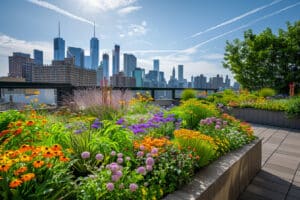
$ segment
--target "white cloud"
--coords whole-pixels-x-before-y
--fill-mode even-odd
[[[201,55],[201,58],[207,60],[219,60],[224,58],[224,55],[223,54],[213,53],[211,54],[207,54]]]
[[[136,2],[138,0],[76,0],[80,3],[84,4],[85,6],[96,7],[99,9],[101,9],[103,11],[108,11],[117,9],[128,6]]]
[[[273,5],[279,3],[284,0],[276,0],[271,3],[257,8],[245,13],[241,15],[228,20],[215,26],[213,26],[203,31],[201,31],[189,37],[192,38],[196,37],[202,34],[216,29],[227,25],[233,23],[242,19],[248,16],[256,13]]]
[[[13,52],[19,52],[28,53],[32,55],[34,49],[38,49],[43,51],[44,53],[44,62],[46,63],[50,63],[53,57],[53,53],[52,44],[53,43],[41,41],[28,41],[17,39],[7,35],[0,33],[0,56],[2,57],[0,60],[0,67],[1,65],[0,71],[0,75],[7,75],[8,69],[8,56],[12,55]]]
[[[141,9],[143,7],[139,6],[129,6],[118,10],[118,14],[123,15],[125,15]]]
[[[130,24],[128,28],[129,29],[127,34],[129,35],[127,36],[136,36],[145,35],[147,32],[148,31],[146,27],[147,25],[146,21],[143,21],[140,25],[138,24]]]
[[[45,1],[39,0],[26,0],[29,2],[36,5],[56,12],[71,18],[79,21],[93,25],[95,24],[89,20],[82,17],[78,16],[57,6],[53,4],[49,3]]]
[[[124,38],[125,36],[125,34],[119,34],[120,39],[121,38]]]

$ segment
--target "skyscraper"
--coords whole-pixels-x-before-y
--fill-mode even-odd
[[[184,66],[182,65],[178,65],[178,80],[179,82],[183,82],[184,81],[183,74],[183,70]]]
[[[91,56],[84,56],[84,68],[87,69],[91,69]]]
[[[102,57],[102,61],[103,73],[103,78],[107,80],[109,80],[109,55],[106,53],[104,53]]]
[[[26,70],[27,66],[32,66],[33,62],[34,63],[33,59],[30,58],[30,54],[27,54],[18,52],[14,52],[13,55],[14,56],[9,56],[9,76],[11,77],[26,78]]]
[[[173,67],[172,74],[172,78],[175,79],[175,67]]]
[[[153,62],[153,67],[154,71],[159,71],[159,59],[154,59]]]
[[[34,64],[41,65],[43,65],[43,51],[34,49]]]
[[[133,77],[135,78],[136,82],[136,87],[143,87],[144,85],[143,86],[143,82],[145,75],[145,70],[140,68],[135,68],[133,72]]]
[[[95,36],[95,23],[94,25],[94,36],[91,38],[90,43],[90,49],[91,65],[91,69],[92,69],[96,70],[98,66],[99,62],[99,41]]]
[[[112,75],[118,74],[120,70],[120,47],[119,45],[115,45],[113,52],[112,50],[113,61],[112,59],[113,65],[113,70],[112,68],[113,72],[112,70],[113,74]]]
[[[67,52],[67,57],[70,58],[74,58],[75,60],[75,66],[82,68],[84,68],[84,50],[80,48],[72,47],[68,47]]]
[[[131,54],[124,54],[124,70],[125,76],[129,77],[133,77],[133,72],[137,66],[137,60],[135,56]]]
[[[58,60],[63,61],[65,57],[65,41],[60,36],[60,24],[59,22],[58,33],[58,37],[56,38],[54,38],[54,60]]]

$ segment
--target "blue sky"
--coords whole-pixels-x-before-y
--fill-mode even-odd
[[[226,40],[231,41],[236,38],[243,38],[243,32],[250,28],[257,34],[269,26],[276,33],[279,28],[285,29],[287,21],[294,22],[300,19],[300,0],[226,0],[99,0],[0,0],[0,77],[8,74],[8,56],[17,51],[32,53],[34,48],[44,50],[44,63],[50,63],[53,58],[53,38],[58,35],[58,20],[61,24],[61,36],[66,40],[66,46],[73,46],[85,49],[85,54],[89,55],[89,41],[93,33],[93,22],[96,22],[96,35],[100,41],[100,53],[106,52],[110,54],[114,44],[120,44],[122,53],[134,53],[138,60],[138,66],[147,70],[152,69],[152,60],[156,58],[160,59],[160,67],[165,73],[168,80],[174,65],[177,69],[177,64],[184,64],[184,76],[189,79],[193,75],[198,75],[202,73],[208,76],[212,76],[218,73],[225,75],[231,73],[222,67],[222,62]],[[123,65],[121,58],[121,70]]]

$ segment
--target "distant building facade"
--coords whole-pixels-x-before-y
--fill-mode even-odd
[[[94,70],[75,67],[75,63],[74,58],[67,58],[63,61],[52,61],[52,65],[37,66],[33,66],[32,71],[32,81],[35,82],[61,83],[67,83],[71,84],[75,86],[96,86],[96,71]]]
[[[31,67],[34,63],[34,60],[30,58],[30,54],[23,53],[19,52],[14,52],[12,56],[9,56],[9,76],[12,77],[26,78],[26,68],[27,68]]]
[[[91,38],[90,43],[90,49],[91,65],[91,69],[97,70],[96,69],[98,68],[99,62],[99,41],[95,36],[95,23],[94,25],[94,36]]]
[[[122,72],[117,73],[119,74],[115,74],[111,77],[110,78],[110,82],[112,87],[135,87],[136,85],[136,81],[134,77],[130,77],[124,76],[126,75]]]
[[[109,55],[106,53],[104,53],[102,57],[102,61],[103,73],[103,78],[107,80],[109,80]]]
[[[154,59],[153,62],[153,70],[155,71],[159,71],[159,59]]]
[[[137,66],[137,61],[136,57],[132,54],[127,54],[125,53],[123,57],[124,61],[124,71],[125,75],[129,77],[133,77],[133,72]]]
[[[74,47],[68,47],[67,54],[67,58],[74,58],[75,62],[75,66],[82,68],[84,68],[84,50],[80,48]]]
[[[34,55],[34,64],[39,65],[43,65],[43,51],[34,49],[34,53],[33,51]]]
[[[113,59],[112,60],[113,69],[112,70],[112,75],[116,75],[115,74],[117,75],[120,71],[120,47],[119,45],[115,45],[114,50],[112,52]]]
[[[142,87],[144,86],[143,81],[145,77],[145,70],[140,68],[135,68],[135,70],[133,72],[133,76],[135,79],[136,83],[136,87]]]

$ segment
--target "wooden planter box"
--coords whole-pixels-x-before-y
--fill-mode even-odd
[[[300,129],[300,119],[298,118],[288,118],[284,112],[282,111],[273,111],[265,110],[250,108],[232,108],[226,111],[229,113],[239,119],[252,123],[263,124],[273,126],[288,128],[296,129]]]
[[[167,200],[220,200],[218,199],[227,200],[232,200],[237,199],[257,173],[261,170],[262,145],[262,141],[258,139],[238,150],[229,153],[215,161],[206,167],[200,170],[195,176],[193,180],[182,188],[168,195],[163,199]]]

